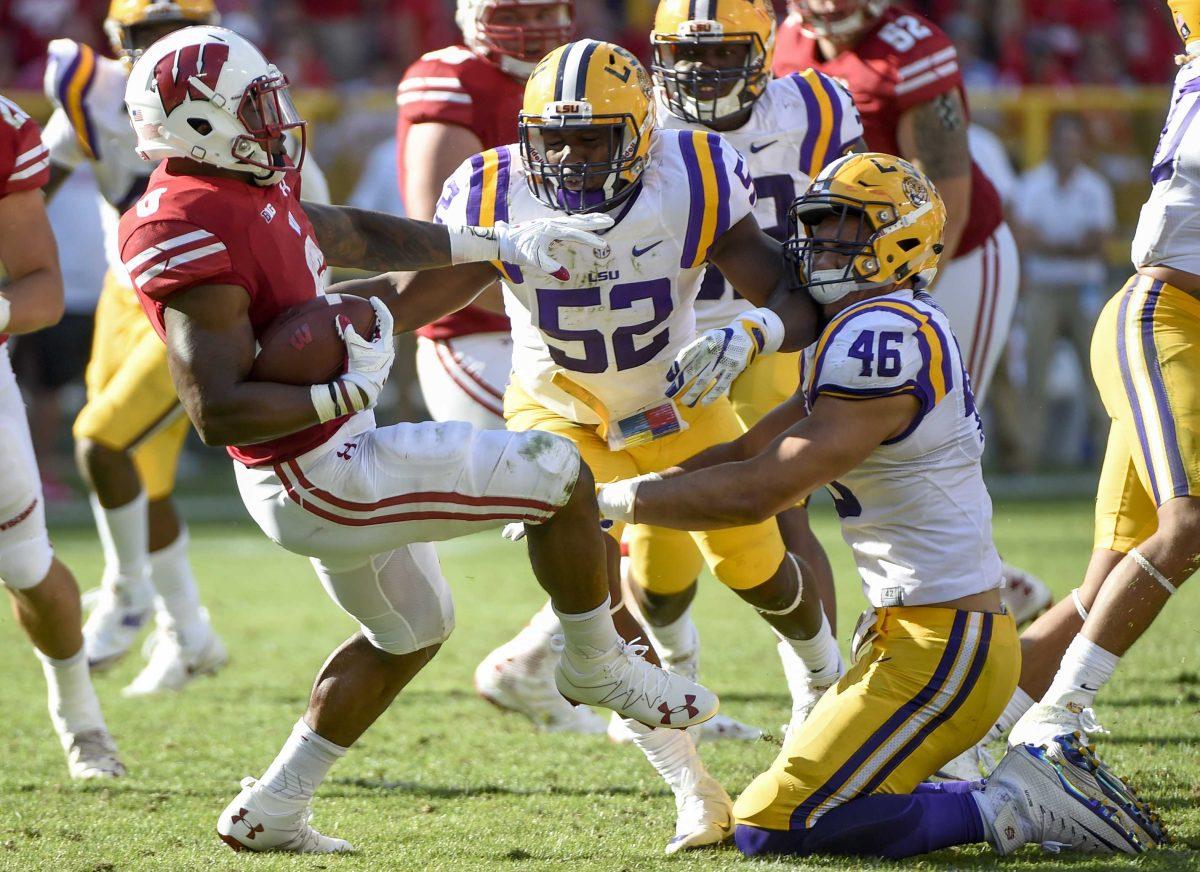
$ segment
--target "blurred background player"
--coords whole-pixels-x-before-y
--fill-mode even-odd
[[[54,557],[46,526],[37,464],[25,415],[24,404],[12,372],[7,347],[0,350],[0,520],[0,581],[9,592],[15,616],[37,651],[46,679],[51,720],[67,755],[71,778],[116,778],[126,772],[107,729],[91,681],[82,633],[79,589],[71,572]],[[6,345],[9,334],[29,333],[54,324],[63,313],[63,292],[55,241],[46,215],[41,187],[48,179],[49,155],[40,138],[37,124],[14,104],[0,95],[0,265],[8,279],[0,288],[0,345]]]
[[[572,38],[576,26],[572,0],[459,0],[456,12],[464,43],[425,54],[407,70],[397,92],[398,116],[397,142],[400,186],[407,216],[432,221],[446,180],[466,159],[484,150],[515,142],[526,80],[538,60]],[[483,428],[504,429],[503,396],[512,366],[512,340],[498,282],[468,306],[418,330],[417,372],[427,409],[434,421],[462,420]],[[488,702],[522,714],[543,730],[602,734],[605,722],[587,707],[569,705],[557,690],[552,677],[557,656],[552,640],[562,630],[548,605],[535,614],[522,633],[481,661],[474,675],[475,688]]]
[[[753,213],[763,231],[781,242],[787,237],[787,209],[816,173],[845,152],[863,149],[861,121],[847,91],[815,70],[775,79],[771,70],[776,36],[774,11],[766,0],[720,2],[661,0],[650,39],[658,125],[666,129],[718,131],[745,159],[757,199]],[[689,613],[703,559],[691,537],[684,532],[633,524],[626,533],[631,562],[630,587],[656,648],[669,667],[695,677],[699,671],[699,633]],[[743,431],[749,429],[762,417],[794,394],[799,380],[799,353],[760,356],[732,385],[730,399]],[[827,555],[809,528],[806,508],[793,508],[777,519],[789,551],[804,560],[806,585],[821,597],[827,620],[822,636],[836,626],[833,579]],[[697,332],[723,327],[754,306],[738,294],[717,267],[709,265],[705,271],[695,304]],[[840,674],[839,663],[826,675],[809,676],[788,643],[780,641],[778,649],[793,690],[793,701],[810,706]],[[705,737],[754,739],[762,733],[721,714],[697,728]]]
[[[867,146],[874,151],[903,156],[924,171],[942,194],[948,213],[939,283],[947,290],[930,289],[939,305],[946,311],[962,349],[975,396],[982,408],[992,375],[1002,355],[1016,307],[1019,284],[1019,259],[1016,244],[1004,220],[1000,196],[970,156],[968,141],[968,108],[955,48],[949,37],[930,20],[889,0],[788,0],[789,15],[780,30],[774,68],[778,76],[812,67],[842,82],[848,88],[862,116]],[[1053,596],[1042,581],[1006,563],[1003,596],[1019,625],[1036,617],[1049,606]]]
[[[152,167],[134,153],[135,140],[124,106],[124,90],[132,58],[159,37],[188,24],[215,22],[217,15],[212,0],[113,0],[104,26],[118,60],[102,56],[83,43],[61,38],[50,43],[45,83],[47,95],[56,108],[42,136],[51,154],[50,197],[79,164],[90,164],[103,200],[101,213],[109,266],[96,310],[92,351],[86,373],[87,402],[74,423],[77,464],[86,483],[105,558],[104,574],[84,631],[92,669],[107,669],[127,653],[157,605],[159,619],[149,663],[124,691],[131,696],[181,688],[195,675],[216,672],[228,658],[202,607],[187,553],[187,533],[171,498],[179,456],[190,425],[172,387],[164,353],[140,307],[115,247],[119,215],[142,195]]]

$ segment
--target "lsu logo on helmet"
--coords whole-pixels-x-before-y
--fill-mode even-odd
[[[585,38],[557,48],[539,62],[528,80],[518,121],[520,153],[532,193],[540,201],[554,209],[573,214],[607,208],[630,194],[647,165],[656,120],[649,74],[629,51],[614,44]],[[604,159],[579,159],[580,137],[598,136],[607,147]]]
[[[651,37],[653,53],[651,68],[655,84],[663,90],[671,113],[692,123],[709,124],[723,120],[744,110],[760,97],[770,80],[776,33],[776,19],[769,0],[660,0]]]

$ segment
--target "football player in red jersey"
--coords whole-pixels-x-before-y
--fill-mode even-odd
[[[456,15],[464,43],[425,54],[408,69],[397,91],[399,185],[409,217],[432,221],[445,180],[471,155],[515,141],[526,80],[538,59],[573,37],[575,4],[569,0],[458,0]],[[502,398],[511,368],[512,338],[498,283],[479,296],[473,304],[418,330],[417,371],[426,406],[435,421],[463,420],[482,428],[504,429]],[[553,671],[557,656],[551,650],[551,639],[561,631],[551,609],[543,607],[514,639],[494,650],[475,670],[475,688],[485,699],[502,708],[521,713],[542,730],[603,734],[606,723],[586,707],[568,705],[554,685]]]
[[[953,42],[937,25],[917,13],[886,0],[789,0],[787,21],[782,25],[776,42],[775,71],[780,76],[812,67],[843,82],[851,92],[862,118],[868,148],[908,158],[929,176],[943,196],[948,215],[944,238],[945,247],[933,295],[948,316],[963,353],[975,396],[981,406],[1004,348],[1015,309],[1019,284],[1019,259],[1016,244],[1004,220],[1000,197],[970,155],[967,136],[968,114],[964,87]],[[1004,601],[1020,624],[1033,619],[1050,604],[1051,595],[1044,582],[1018,568],[1005,563]]]
[[[300,203],[300,181],[283,148],[285,131],[305,129],[288,96],[286,78],[245,39],[226,29],[204,26],[177,31],[148,48],[132,70],[126,100],[142,157],[159,161],[142,199],[121,218],[119,250],[144,309],[167,346],[171,374],[190,418],[206,443],[229,446],[243,502],[265,533],[284,548],[308,556],[330,597],[361,624],[359,630],[330,656],[317,678],[307,711],[262,779],[248,779],[218,820],[218,833],[231,848],[325,854],[351,850],[349,842],[321,835],[308,825],[308,804],[327,772],[434,654],[453,629],[453,604],[431,542],[518,520],[526,525],[534,571],[550,596],[563,627],[565,646],[556,674],[560,688],[580,703],[609,705],[642,722],[682,728],[715,715],[718,700],[702,686],[654,667],[618,637],[610,611],[604,547],[591,474],[571,442],[551,434],[480,430],[462,422],[376,426],[371,412],[393,361],[393,312],[375,293],[389,297],[401,324],[414,313],[401,308],[397,291],[412,275],[392,274],[349,282],[332,289],[371,295],[377,321],[372,336],[361,336],[347,323],[340,327],[347,349],[346,373],[329,383],[305,386],[248,381],[258,338],[282,311],[320,295],[327,262],[373,270],[420,270],[486,260],[545,270],[564,282],[570,274],[547,253],[552,244],[606,250],[606,243],[591,232],[613,225],[604,215],[487,226],[446,226],[358,210]]]
[[[46,677],[51,718],[67,756],[72,778],[116,778],[126,772],[106,727],[91,680],[83,643],[79,589],[71,572],[55,558],[46,528],[40,482],[23,400],[13,374],[7,348],[0,349],[0,505],[0,583],[8,590],[17,620],[33,643]],[[47,218],[41,189],[49,179],[49,152],[41,142],[39,126],[15,104],[0,95],[0,262],[9,280],[0,290],[0,345],[5,345],[10,334],[25,334],[56,324],[64,311],[63,288],[54,236]]]

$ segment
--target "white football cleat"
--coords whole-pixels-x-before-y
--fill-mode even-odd
[[[580,659],[583,669],[577,667],[570,653],[563,653],[556,667],[556,684],[562,694],[576,704],[602,706],[651,727],[680,729],[704,722],[718,713],[719,701],[716,695],[698,683],[649,663],[643,656],[648,647],[619,640],[611,650],[598,656]]]
[[[257,782],[253,777],[248,777],[242,780],[242,790],[220,815],[217,825],[217,834],[233,850],[269,851],[291,853],[318,854],[354,852],[354,848],[347,841],[323,835],[310,826],[311,810],[306,806],[294,812],[276,815],[266,813],[258,796]]]
[[[1131,829],[1143,846],[1161,845],[1171,841],[1163,822],[1151,803],[1142,799],[1128,783],[1111,771],[1085,742],[1081,734],[1057,738],[1044,749],[1049,759],[1060,766],[1067,778],[1090,799],[1115,805],[1123,825]]]
[[[118,754],[116,744],[106,729],[94,729],[72,734],[67,734],[60,737],[67,755],[70,778],[79,780],[110,779],[122,777],[126,774],[126,769]]]
[[[1109,733],[1096,720],[1093,710],[1072,703],[1065,707],[1039,703],[1030,708],[1014,725],[1009,732],[1008,745],[1028,744],[1039,746],[1048,746],[1057,738],[1078,732],[1084,735],[1103,735]]]
[[[984,805],[991,808],[992,816],[985,820],[989,841],[998,854],[1007,855],[1026,844],[1038,844],[1051,851],[1067,848],[1091,854],[1142,853],[1146,848],[1123,822],[1112,803],[1088,797],[1067,775],[1062,766],[1049,759],[1044,749],[1028,745],[1018,745],[1010,749],[991,775],[982,793]]]
[[[561,644],[556,644],[553,636],[544,643],[533,646],[518,636],[494,650],[476,667],[473,686],[483,699],[502,709],[523,715],[542,731],[588,734],[603,734],[606,728],[604,719],[586,706],[576,706],[567,701],[559,691],[555,682],[555,668],[561,652]]]
[[[987,777],[995,767],[996,763],[992,755],[987,748],[986,738],[942,766],[934,775],[934,780],[974,782]]]
[[[802,724],[828,689],[835,685],[845,671],[839,655],[839,666],[837,674],[829,678],[821,680],[814,680],[806,665],[787,642],[781,640],[777,645],[778,654],[783,666],[789,690],[792,697],[792,714],[787,729],[795,729]]]
[[[722,714],[718,714],[704,722],[686,729],[695,742],[726,740],[739,741],[753,741],[762,737],[763,731],[759,728],[748,725]],[[610,741],[622,745],[633,743],[635,735],[624,722],[622,718],[614,712],[609,719],[606,732]]]
[[[718,781],[710,776],[705,776],[697,784],[676,792],[676,805],[677,815],[675,836],[668,842],[664,852],[669,856],[680,851],[716,845],[733,836],[734,822],[731,799]]]
[[[1006,609],[1013,617],[1019,628],[1031,622],[1050,608],[1053,603],[1053,594],[1047,585],[1038,577],[1008,563],[1002,563],[1002,583],[1000,591],[1001,600]]]
[[[129,652],[154,612],[153,590],[146,581],[145,588],[150,596],[131,596],[128,592],[105,586],[84,594],[84,603],[93,605],[83,629],[84,642],[90,669],[97,672],[110,668]]]
[[[128,686],[122,689],[122,695],[128,697],[141,697],[165,692],[182,690],[191,680],[204,675],[214,675],[228,663],[228,654],[220,638],[210,627],[208,637],[195,654],[184,652],[176,633],[167,628],[158,628],[146,641],[149,651],[147,664]]]

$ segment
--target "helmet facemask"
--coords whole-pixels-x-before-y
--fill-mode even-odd
[[[896,283],[903,275],[890,275],[879,281],[881,271],[875,247],[878,225],[868,217],[868,211],[886,225],[896,219],[890,203],[858,200],[834,194],[804,195],[793,204],[789,217],[790,233],[784,245],[785,254],[795,267],[799,282],[819,304],[831,304],[852,293],[883,288]],[[835,215],[838,220],[833,235],[816,235],[820,226]],[[833,255],[842,265],[830,265],[824,255]]]
[[[843,40],[853,37],[874,22],[889,4],[891,0],[856,0],[854,8],[846,12],[817,12],[812,9],[810,0],[790,0],[789,9],[799,15],[801,32],[810,37],[837,40]]]
[[[528,76],[538,61],[555,48],[570,41],[575,31],[574,0],[546,0],[542,2],[499,2],[486,0],[478,5],[474,19],[464,30],[464,34],[473,47],[498,59],[503,70],[511,75]],[[547,8],[551,20],[538,22],[521,20],[520,9]]]
[[[231,150],[237,161],[267,172],[266,176],[255,173],[256,183],[267,185],[277,183],[285,172],[299,172],[306,155],[306,122],[302,119],[291,98],[286,77],[272,66],[272,74],[252,81],[243,94],[236,113],[237,120],[245,131],[235,137]],[[300,145],[298,156],[294,161],[288,157],[285,146],[285,133],[290,130],[298,130]]]
[[[638,128],[632,114],[592,116],[584,103],[549,104],[543,116],[529,116],[522,112],[519,121],[520,150],[531,191],[539,201],[554,209],[570,214],[604,210],[612,207],[630,194],[645,167],[646,157],[639,155],[642,138],[650,131]],[[567,132],[577,135],[592,131],[607,139],[608,160],[579,162],[574,160],[562,137]],[[568,153],[555,164],[549,160],[549,151],[562,152],[565,147]],[[642,128],[654,126],[652,111]]]
[[[652,72],[656,84],[662,88],[672,114],[689,122],[708,125],[725,120],[748,108],[761,93],[771,73],[766,68],[767,49],[760,35],[752,32],[723,34],[717,22],[689,21],[689,34],[675,37],[654,33]],[[734,54],[740,48],[743,53],[739,63],[727,67],[708,64],[717,46],[729,47]],[[702,26],[707,28],[705,33],[698,32]]]

